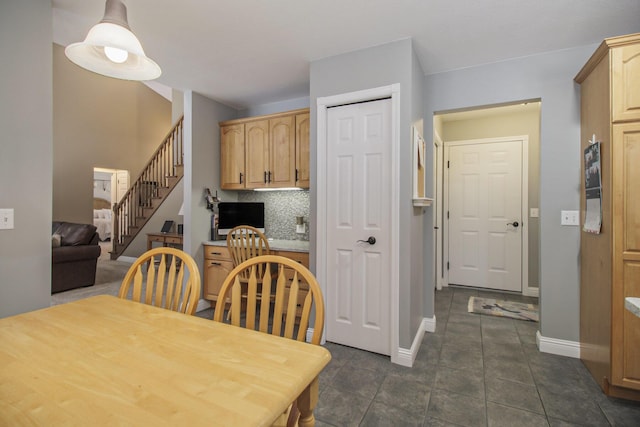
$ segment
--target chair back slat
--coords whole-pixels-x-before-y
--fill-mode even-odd
[[[237,276],[233,282],[233,286],[231,298],[231,307],[242,307],[242,287],[239,276],[238,278]],[[234,326],[241,326],[240,320],[241,318],[241,310],[232,310],[231,321]]]
[[[299,286],[298,275],[296,271],[290,284],[288,296],[286,292],[284,296],[289,298],[285,302],[287,309],[285,325],[286,324],[285,332],[284,336],[291,339],[294,339],[293,334],[294,333],[295,319],[297,311],[297,298]]]
[[[260,292],[261,292],[260,307],[260,319],[259,330],[262,332],[268,333],[270,320],[270,309],[272,298],[276,296],[272,294],[272,278],[270,273],[271,264],[267,264],[264,270]]]
[[[230,313],[227,317],[225,304],[216,304],[213,320],[221,322],[228,321],[233,325],[252,329],[256,329],[256,319],[259,319],[258,329],[263,332],[305,342],[308,329],[313,328],[311,343],[320,344],[324,323],[324,303],[320,286],[311,272],[304,266],[288,258],[271,255],[264,255],[249,259],[234,268],[226,278],[219,293],[219,301],[228,301]],[[243,279],[241,274],[246,271],[250,272],[248,279]],[[298,300],[305,301],[298,307]],[[261,265],[263,274],[258,275]],[[314,314],[312,320],[312,309]]]
[[[167,266],[164,254],[159,254],[159,264],[157,272],[157,278],[156,280],[155,257],[152,257],[148,265],[148,278],[146,291],[147,293],[146,303],[151,305],[162,306],[162,298],[165,292],[165,274]],[[167,302],[166,307],[171,309]],[[153,297],[155,289],[155,300]]]
[[[169,247],[159,247],[148,251],[141,255],[132,265],[124,278],[118,294],[120,298],[129,298],[135,301],[171,310],[194,315],[196,311],[201,289],[200,273],[196,263],[190,255],[178,249]],[[147,266],[145,275],[142,267]]]

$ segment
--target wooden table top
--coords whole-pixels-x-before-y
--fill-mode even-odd
[[[0,425],[16,426],[25,425],[112,425],[247,426],[270,425],[316,378],[332,357],[325,348],[278,337],[109,296],[103,295],[6,318],[0,320]]]

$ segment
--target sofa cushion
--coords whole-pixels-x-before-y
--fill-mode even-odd
[[[91,224],[79,224],[63,222],[58,227],[53,234],[59,234],[61,237],[61,246],[72,246],[87,245],[91,243],[96,233],[96,227]]]

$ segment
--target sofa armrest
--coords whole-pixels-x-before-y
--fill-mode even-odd
[[[96,259],[100,256],[101,248],[99,245],[83,245],[79,246],[63,246],[52,249],[52,264],[91,259]]]

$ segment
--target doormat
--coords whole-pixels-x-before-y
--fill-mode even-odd
[[[506,317],[521,320],[539,322],[538,307],[536,304],[531,304],[486,298],[476,297],[470,297],[468,304],[468,313],[474,313],[502,317]]]

